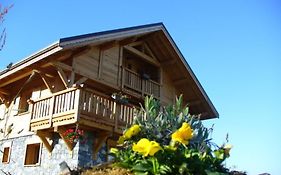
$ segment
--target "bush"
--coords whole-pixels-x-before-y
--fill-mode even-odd
[[[144,174],[148,174],[159,175],[163,174],[210,175],[216,175],[229,174],[228,169],[224,167],[223,163],[229,156],[229,152],[232,146],[224,144],[220,147],[210,141],[209,135],[212,130],[204,127],[198,116],[189,114],[189,108],[186,106],[183,107],[182,95],[176,101],[175,105],[167,107],[160,107],[159,102],[151,97],[146,97],[144,105],[135,118],[134,123],[130,128],[128,128],[120,138],[118,142],[120,146],[119,149],[114,148],[110,150],[116,161],[115,165],[121,167],[128,169],[137,175]]]

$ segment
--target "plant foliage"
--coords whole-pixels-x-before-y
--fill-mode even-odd
[[[160,107],[159,102],[152,97],[146,97],[144,105],[136,116],[133,125],[124,132],[123,136],[120,137],[118,143],[122,146],[118,149],[115,148],[110,151],[114,156],[116,161],[116,165],[130,170],[137,175],[160,175],[164,174],[199,175],[217,175],[228,174],[228,169],[225,168],[223,163],[226,158],[229,157],[230,145],[224,145],[219,147],[212,143],[209,135],[212,130],[204,127],[198,116],[190,114],[188,106],[183,106],[183,98],[181,95],[176,101],[175,105],[167,107]]]

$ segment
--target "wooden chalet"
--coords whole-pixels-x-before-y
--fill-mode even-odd
[[[173,103],[175,96],[183,94],[185,103],[189,104],[191,114],[201,114],[201,119],[208,119],[218,117],[218,113],[173,40],[162,23],[152,24],[64,38],[11,66],[0,73],[0,98],[2,102],[0,109],[2,113],[2,120],[0,124],[2,128],[2,138],[7,137],[11,138],[34,133],[40,138],[47,150],[51,153],[53,148],[51,142],[53,135],[57,133],[64,139],[62,132],[68,128],[78,127],[98,133],[98,138],[93,147],[95,153],[108,138],[114,139],[113,135],[120,135],[124,127],[132,123],[135,111],[139,109],[139,103],[143,103],[144,97],[151,94],[164,105]],[[111,97],[113,93],[119,93],[129,97],[128,103],[123,103]],[[73,145],[65,141],[69,150],[73,150]]]

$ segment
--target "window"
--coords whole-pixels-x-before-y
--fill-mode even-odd
[[[23,93],[20,97],[19,106],[18,113],[23,113],[28,111],[29,109],[29,105],[27,101],[28,100],[31,98],[31,92],[25,92],[27,93]]]
[[[3,153],[2,159],[2,163],[9,163],[10,155],[10,147],[4,147],[2,154]]]
[[[38,165],[40,162],[41,145],[40,143],[35,143],[33,144],[28,144],[26,147],[26,151],[24,165]]]

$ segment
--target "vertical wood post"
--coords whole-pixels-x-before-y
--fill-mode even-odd
[[[121,104],[115,102],[115,107],[116,105],[115,111],[115,115],[114,113],[115,117],[114,129],[115,133],[118,129],[118,122],[120,118],[121,112]]]
[[[76,89],[75,92],[74,107],[75,115],[74,113],[75,119],[77,122],[79,120],[80,108],[80,103],[79,105],[80,101],[80,95],[82,92],[82,90],[80,89]]]

